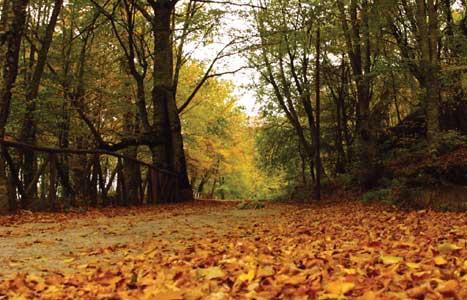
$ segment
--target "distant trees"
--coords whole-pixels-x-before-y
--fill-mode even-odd
[[[302,150],[306,154],[308,167],[311,179],[315,181],[317,172],[315,165],[316,149],[314,145],[317,139],[316,122],[316,112],[313,107],[312,98],[312,82],[313,75],[312,70],[313,58],[312,47],[314,43],[314,28],[317,24],[312,11],[301,5],[300,1],[294,2],[275,1],[262,4],[269,9],[260,9],[254,13],[254,17],[259,38],[258,51],[251,56],[250,63],[260,72],[262,81],[265,85],[268,94],[277,106],[271,113],[278,111],[285,116],[295,131]]]
[[[179,174],[177,201],[193,199],[187,167],[179,113],[187,108],[205,83],[216,76],[214,64],[226,54],[227,46],[214,56],[188,94],[182,99],[178,96],[179,75],[194,48],[186,49],[186,45],[211,35],[218,23],[219,11],[209,9],[206,5],[192,1],[178,5],[178,1],[159,0],[137,1],[79,1],[65,2],[61,0],[31,1],[16,1],[6,0],[2,2],[1,43],[0,48],[2,77],[1,87],[1,139],[6,133],[21,142],[68,148],[88,149],[95,148],[121,152],[132,158],[139,158],[150,150],[153,164]],[[2,191],[2,206],[16,207],[16,198],[21,198],[21,208],[35,207],[34,201],[43,194],[44,183],[49,180],[43,170],[47,164],[47,159],[26,149],[20,153],[13,151],[8,155],[16,165],[7,166],[3,155],[0,167],[0,187]],[[71,155],[59,155],[58,162],[59,196],[81,202],[97,183],[99,172],[106,172],[107,166],[99,170],[92,157],[82,157],[82,161]],[[137,193],[143,186],[137,164],[124,160],[121,175],[129,180],[122,181],[130,195]],[[10,180],[21,180],[23,185],[31,187],[18,192]],[[118,174],[108,174],[108,178],[117,180]],[[6,197],[9,186],[10,198]]]
[[[429,145],[424,148],[427,153],[437,156],[444,129],[456,130],[461,135],[467,133],[458,116],[467,117],[465,106],[465,84],[466,38],[465,32],[466,8],[464,2],[423,0],[401,1],[339,0],[324,5],[320,2],[271,0],[262,3],[250,14],[256,25],[254,30],[257,37],[250,56],[251,65],[261,73],[261,80],[259,97],[263,103],[262,110],[265,122],[263,136],[272,132],[271,127],[283,128],[288,127],[295,130],[294,158],[278,162],[281,152],[269,153],[275,139],[262,139],[259,144],[259,150],[272,165],[293,164],[301,161],[301,167],[295,168],[296,184],[301,185],[308,180],[303,175],[303,169],[307,170],[312,184],[319,171],[313,156],[321,135],[322,145],[323,173],[330,178],[334,175],[348,173],[358,186],[368,189],[379,185],[382,176],[387,176],[386,164],[395,139],[392,128],[399,124],[404,124],[405,118],[421,112],[423,120],[422,130],[415,129],[424,139],[413,142]],[[319,53],[310,43],[316,35],[318,24],[321,24],[322,56],[321,65],[309,64]],[[317,134],[317,116],[321,113],[321,128]],[[322,79],[319,85],[317,73],[317,68],[322,68]],[[312,84],[321,86],[312,91]]]
[[[116,151],[126,155],[124,159],[102,161],[91,155],[77,157],[69,154],[49,157],[26,149],[8,152],[3,147],[0,160],[0,194],[2,206],[29,208],[41,205],[49,187],[56,188],[56,195],[76,205],[94,195],[124,190],[139,195],[147,186],[147,175],[134,160],[143,159],[178,176],[176,201],[192,199],[194,189],[219,196],[241,195],[234,182],[250,195],[265,195],[264,175],[252,166],[257,164],[273,178],[272,190],[277,193],[279,177],[287,182],[285,190],[314,189],[318,197],[320,182],[340,177],[363,189],[370,189],[394,175],[389,163],[402,152],[424,151],[434,158],[444,153],[446,141],[460,144],[467,130],[467,112],[465,78],[467,22],[465,1],[403,0],[394,1],[354,0],[317,1],[299,0],[267,0],[252,4],[238,4],[227,1],[127,0],[43,0],[39,1],[5,0],[1,2],[0,44],[0,138],[8,137],[25,143],[70,148]],[[217,76],[234,73],[246,66],[231,65],[231,70],[216,70],[216,65],[237,54],[245,57],[260,79],[251,86],[256,89],[261,109],[258,119],[247,120],[243,112],[232,107],[231,88],[213,79]],[[242,28],[233,34],[222,27],[222,18],[233,7],[241,11]],[[255,175],[255,188],[245,183],[249,172]],[[235,164],[229,157],[243,156],[245,163]],[[193,55],[200,47],[205,49],[202,60]],[[130,199],[118,199],[121,204],[139,204]],[[409,138],[413,138],[417,148],[407,147]],[[255,149],[250,147],[254,137]]]

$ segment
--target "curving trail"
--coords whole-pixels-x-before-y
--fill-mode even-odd
[[[442,298],[467,299],[467,215],[463,213],[443,213],[427,211],[405,212],[389,207],[356,203],[314,205],[292,204],[269,204],[263,209],[238,209],[235,205],[210,202],[138,208],[96,210],[64,214],[32,214],[26,212],[18,216],[0,218],[0,299],[20,296],[24,298],[71,299],[83,298],[126,299],[329,299],[353,298],[370,299]]]

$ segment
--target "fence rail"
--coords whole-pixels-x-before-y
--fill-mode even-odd
[[[10,209],[58,209],[68,206],[91,205],[130,205],[164,203],[176,202],[178,191],[178,175],[173,172],[139,160],[131,156],[104,150],[95,150],[47,147],[27,144],[20,142],[0,139],[1,154],[6,164],[9,181]],[[23,162],[30,160],[29,169]]]

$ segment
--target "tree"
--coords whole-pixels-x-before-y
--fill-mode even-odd
[[[14,86],[18,72],[18,68],[19,54],[25,26],[27,12],[26,9],[29,1],[25,0],[15,1],[4,0],[3,2],[1,15],[0,28],[0,79],[0,138],[3,139],[5,135],[5,131],[10,111],[10,106],[12,95],[12,90]],[[3,156],[0,160],[0,207],[4,207],[6,203],[10,202],[9,205],[10,209],[15,209],[16,204],[11,202],[11,197],[8,197],[9,193],[8,188],[8,181],[5,172],[5,161]],[[5,149],[1,146],[2,152],[2,157]]]
[[[357,113],[356,120],[357,142],[359,159],[360,179],[364,186],[371,187],[377,179],[376,151],[375,134],[372,129],[370,110],[370,105],[372,96],[371,91],[371,77],[373,64],[372,59],[373,52],[370,33],[369,15],[370,3],[365,0],[361,2],[360,6],[357,0],[351,0],[347,10],[345,6],[343,0],[337,1],[340,15],[340,19],[345,40],[346,49],[351,65],[357,92]],[[348,15],[350,15],[350,25],[348,19]]]
[[[26,94],[25,96],[26,110],[21,131],[21,141],[31,144],[35,144],[37,127],[34,116],[36,108],[36,99],[38,96],[40,85],[44,72],[50,47],[52,43],[54,33],[58,18],[62,8],[63,0],[55,0],[53,6],[50,18],[47,18],[47,9],[42,7],[38,8],[39,14],[36,16],[30,15],[30,19],[36,22],[30,26],[34,30],[30,34],[33,36],[39,36],[38,43],[40,49],[31,49],[30,58],[28,64],[31,69],[31,74],[27,76],[25,84]],[[31,151],[25,151],[23,154],[24,166],[23,168],[25,185],[29,185],[33,181],[36,170],[36,162],[35,153]],[[23,207],[27,207],[29,202],[36,196],[36,189],[34,186],[25,197],[22,202]],[[45,26],[45,31],[44,36],[40,37],[40,29]],[[45,14],[44,18],[41,14],[41,12]],[[37,51],[37,58],[35,57]]]

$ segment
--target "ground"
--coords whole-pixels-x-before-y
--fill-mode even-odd
[[[296,204],[269,204],[259,209],[241,209],[234,204],[222,204],[214,202],[196,202],[194,203],[151,207],[110,209],[52,214],[22,212],[18,216],[0,217],[0,299],[33,298],[56,299],[296,299],[340,299],[349,298],[372,299],[442,298],[467,299],[467,215],[463,213],[445,213],[429,211],[401,211],[395,208],[376,205],[366,205],[356,202],[314,205]]]

